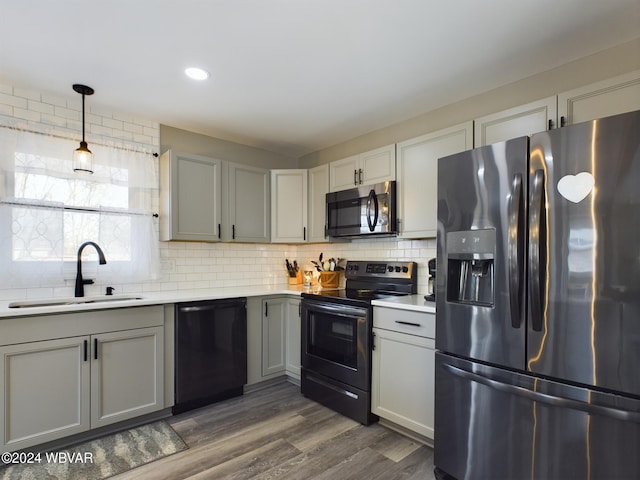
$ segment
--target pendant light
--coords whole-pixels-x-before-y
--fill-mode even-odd
[[[80,147],[75,150],[73,156],[73,170],[76,172],[80,172],[92,174],[93,172],[93,154],[88,148],[85,138],[85,95],[92,95],[95,91],[90,87],[79,84],[73,84],[73,90],[82,95],[82,140],[80,143]]]

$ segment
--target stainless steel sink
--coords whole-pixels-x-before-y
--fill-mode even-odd
[[[136,296],[113,295],[111,296],[77,297],[58,298],[34,300],[17,301],[9,303],[8,308],[50,307],[51,306],[76,305],[99,303],[139,300],[144,297]]]

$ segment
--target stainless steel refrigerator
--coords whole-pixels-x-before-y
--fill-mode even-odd
[[[438,164],[437,317],[436,343],[435,464],[438,478],[477,479],[640,479],[640,111],[548,131],[440,159]]]

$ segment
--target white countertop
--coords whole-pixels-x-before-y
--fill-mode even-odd
[[[182,290],[158,292],[123,294],[105,298],[114,299],[120,297],[141,297],[125,300],[101,302],[38,306],[18,308],[9,308],[10,301],[0,301],[0,319],[7,318],[98,310],[168,304],[183,302],[272,295],[299,295],[310,290],[302,286],[293,286],[281,285],[273,286],[230,287],[223,288]],[[431,313],[435,313],[435,303],[425,301],[422,294],[373,300],[372,305]],[[36,301],[41,299],[35,298],[17,299],[14,301]],[[65,299],[52,298],[51,300],[63,300]],[[67,300],[74,301],[73,297]]]
[[[182,302],[271,295],[299,295],[303,292],[310,291],[302,286],[293,286],[282,285],[276,286],[229,287],[223,288],[183,290],[158,292],[123,294],[105,298],[115,299],[119,297],[141,297],[135,299],[116,301],[40,306],[17,308],[9,308],[10,301],[0,301],[0,319],[17,317],[96,310],[167,304]],[[15,301],[30,301],[42,300],[37,298],[30,298],[26,299],[16,299]],[[56,298],[50,300],[62,300]]]
[[[429,313],[436,313],[436,306],[435,302],[426,301],[423,294],[417,294],[405,296],[395,297],[373,300],[371,305],[415,311]]]

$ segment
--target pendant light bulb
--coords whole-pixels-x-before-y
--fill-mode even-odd
[[[74,172],[88,173],[93,174],[93,154],[89,149],[86,141],[85,140],[85,95],[91,95],[95,92],[92,88],[84,85],[74,84],[73,87],[74,91],[82,95],[82,140],[80,143],[80,147],[75,150],[73,156],[73,168]]]
[[[82,172],[92,174],[93,172],[93,153],[89,150],[86,141],[80,142],[80,147],[75,150],[73,156],[74,168],[73,168],[75,172]]]

